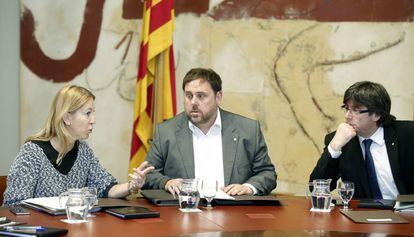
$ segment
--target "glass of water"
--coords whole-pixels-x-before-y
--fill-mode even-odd
[[[98,204],[97,191],[98,190],[94,187],[84,187],[83,190],[85,195],[85,199],[88,206],[88,213],[93,207],[93,206]],[[95,217],[95,216],[89,213],[87,217]]]
[[[83,189],[78,189],[72,188],[74,189],[68,189],[68,191],[64,192],[59,195],[59,201],[60,205],[63,205],[62,201],[64,201],[64,205],[66,208],[66,212],[68,219],[69,220],[75,222],[80,221],[84,221],[86,218],[88,210],[88,206],[87,202],[85,198],[85,193]]]
[[[201,189],[201,191],[203,195],[207,202],[207,204],[206,208],[208,209],[212,209],[212,207],[211,203],[216,194],[218,190],[218,182],[217,180],[205,179],[206,180],[202,180]]]
[[[338,187],[337,187],[339,195],[342,200],[344,204],[343,210],[348,210],[349,202],[352,198],[354,193],[354,183],[352,182],[346,181],[342,181],[338,183]]]
[[[181,185],[179,195],[178,193],[180,209],[184,211],[193,211],[198,209],[198,206],[200,198],[200,194],[198,190],[198,179],[183,179]]]

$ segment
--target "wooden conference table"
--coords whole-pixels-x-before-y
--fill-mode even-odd
[[[66,218],[66,216],[53,216],[32,210],[30,216],[15,216],[3,207],[0,211],[0,216],[6,216],[15,221],[25,222],[31,225],[38,225],[69,229],[67,236],[175,236],[331,236],[373,236],[368,233],[383,233],[375,236],[405,236],[414,235],[414,213],[401,213],[401,216],[408,220],[410,224],[359,224],[355,223],[340,213],[338,206],[329,213],[318,213],[310,212],[310,200],[301,197],[280,196],[283,206],[218,206],[211,210],[204,210],[198,213],[183,213],[176,207],[159,207],[151,205],[147,200],[141,198],[136,200],[140,205],[149,207],[160,212],[160,218],[123,220],[103,212],[95,213],[96,217],[90,219],[89,223],[75,224],[67,224],[59,220]],[[351,204],[351,208],[356,209],[356,204],[355,200]]]

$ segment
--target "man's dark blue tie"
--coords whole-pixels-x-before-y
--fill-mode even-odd
[[[382,199],[382,195],[379,187],[375,169],[374,163],[371,152],[370,151],[370,147],[373,141],[370,139],[365,139],[363,142],[365,149],[365,165],[368,177],[369,184],[372,195],[372,198],[377,199]]]

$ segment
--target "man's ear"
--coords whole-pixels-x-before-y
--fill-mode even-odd
[[[222,91],[220,91],[216,93],[216,99],[215,97],[216,101],[216,102],[219,106],[221,104],[222,98]]]
[[[376,123],[381,117],[381,115],[377,113],[373,113],[372,116],[373,119]]]

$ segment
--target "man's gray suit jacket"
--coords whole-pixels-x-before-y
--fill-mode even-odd
[[[223,155],[224,181],[224,185],[249,183],[257,189],[259,195],[265,195],[270,193],[276,186],[276,181],[277,177],[274,166],[271,161],[268,155],[268,150],[258,121],[246,118],[220,109],[222,126],[222,141]],[[184,112],[156,126],[150,150],[147,155],[146,160],[155,167],[154,171],[150,172],[147,176],[144,189],[164,189],[166,182],[171,179],[180,178],[195,178],[194,158],[192,133],[189,127],[188,119]]]

